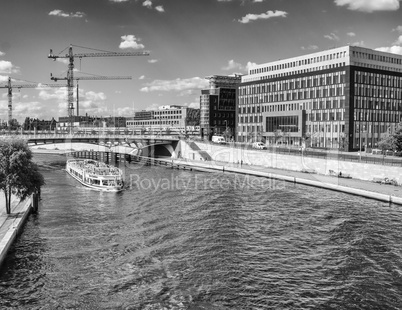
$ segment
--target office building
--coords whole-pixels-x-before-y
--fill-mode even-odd
[[[175,132],[186,131],[186,127],[192,127],[190,131],[195,131],[199,124],[199,120],[193,118],[197,116],[197,109],[191,108],[185,106],[171,105],[166,106],[162,106],[155,110],[135,112],[134,117],[126,120],[127,127],[135,130],[152,131],[170,131]]]
[[[248,75],[242,77],[238,99],[238,127],[237,140],[243,142],[262,140],[270,144],[286,143],[292,145],[302,145],[310,147],[341,149],[351,151],[366,147],[375,148],[380,140],[389,132],[393,131],[401,119],[402,107],[402,55],[392,54],[355,46],[345,46],[302,56],[256,65],[249,69]]]
[[[237,75],[233,76],[224,76],[215,75],[206,77],[210,82],[209,89],[205,89],[201,91],[200,102],[200,125],[201,137],[208,137],[210,141],[213,134],[223,135],[225,132],[229,138],[231,136],[235,137],[236,132],[236,102],[238,85],[241,83],[241,77]]]

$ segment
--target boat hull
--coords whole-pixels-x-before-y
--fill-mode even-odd
[[[112,186],[108,185],[108,186],[96,184],[92,184],[86,181],[89,180],[88,175],[94,178],[98,177],[95,175],[91,174],[91,175],[86,172],[83,170],[77,170],[77,168],[72,167],[68,160],[66,167],[66,172],[72,177],[84,186],[94,190],[109,192],[119,192],[123,190],[124,188],[124,182],[121,180],[118,185]],[[98,179],[102,180],[105,178],[102,176],[98,176],[100,178]],[[113,183],[112,179],[106,179],[103,181],[112,181]],[[76,161],[72,160],[75,162],[79,162],[80,161]],[[118,171],[120,171],[119,168]],[[118,176],[121,177],[121,175]],[[102,183],[102,181],[99,182]]]

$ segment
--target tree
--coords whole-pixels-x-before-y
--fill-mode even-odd
[[[392,136],[393,138],[393,144],[394,148],[397,152],[401,152],[402,150],[402,122],[400,122],[397,127],[395,131]]]
[[[223,135],[226,141],[230,141],[229,140],[232,135],[232,131],[230,127],[226,127],[226,129],[223,133]]]
[[[6,200],[6,210],[7,214],[11,214],[11,198],[13,194],[23,200],[32,194],[40,192],[40,188],[45,184],[43,176],[40,173],[36,164],[32,160],[32,153],[25,141],[17,139],[15,140],[0,140],[0,188],[4,193]]]
[[[393,150],[395,145],[395,141],[393,135],[388,135],[380,141],[378,142],[378,146],[383,152],[384,155],[386,150]]]

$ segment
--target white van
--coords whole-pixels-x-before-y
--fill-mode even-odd
[[[225,137],[219,136],[212,136],[212,142],[215,143],[222,144],[226,144],[226,142],[224,138]]]

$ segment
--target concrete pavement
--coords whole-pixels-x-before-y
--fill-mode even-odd
[[[11,214],[7,215],[6,210],[4,193],[0,191],[0,268],[4,260],[10,247],[14,241],[18,234],[22,228],[30,212],[31,208],[31,198],[26,199],[25,201],[21,201],[15,197],[12,198],[11,209]]]

